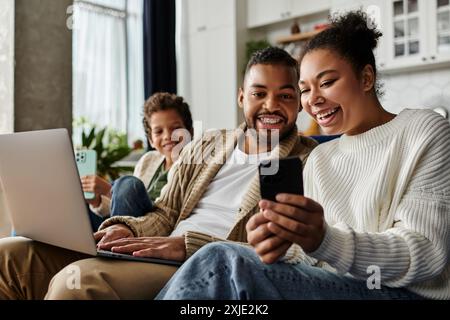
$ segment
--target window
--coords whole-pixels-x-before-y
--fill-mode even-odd
[[[143,29],[143,0],[75,0],[74,4],[73,63],[73,74],[74,104],[73,111],[74,119],[84,117],[90,122],[100,127],[106,126],[123,132],[127,132],[130,143],[137,139],[144,139],[145,135],[142,126],[142,109],[144,102]],[[80,141],[80,132],[74,128],[74,142]]]

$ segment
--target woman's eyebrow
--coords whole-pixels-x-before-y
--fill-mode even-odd
[[[332,69],[328,69],[330,70],[326,70],[319,73],[316,77],[316,79],[319,79],[326,75],[330,73],[336,73],[339,71]],[[299,84],[305,84],[305,81],[301,79],[299,82]]]

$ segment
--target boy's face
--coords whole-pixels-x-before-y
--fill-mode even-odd
[[[249,129],[254,129],[261,133],[269,133],[267,131],[278,130],[280,140],[288,134],[295,125],[298,114],[301,110],[300,101],[300,94],[295,69],[280,65],[268,65],[259,64],[252,66],[245,78],[243,88],[240,89],[239,96],[239,106],[243,109],[246,122]]]
[[[164,155],[167,159],[172,156],[172,151],[176,145],[183,141],[172,141],[172,136],[175,130],[180,129],[184,129],[185,127],[182,119],[176,110],[170,109],[156,112],[152,114],[149,123],[151,129],[151,133],[150,142],[153,148],[154,148],[160,153]]]

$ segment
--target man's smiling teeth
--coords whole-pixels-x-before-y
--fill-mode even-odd
[[[281,120],[283,119],[277,118],[270,118],[263,117],[259,118],[260,121],[265,124],[277,124],[283,121]]]
[[[335,108],[323,113],[318,113],[316,117],[320,120],[322,120],[330,115],[331,115],[338,111],[338,107],[336,108]]]

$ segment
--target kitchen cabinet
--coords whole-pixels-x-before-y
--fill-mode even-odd
[[[294,16],[302,16],[312,14],[323,11],[330,10],[331,6],[331,0],[313,0],[315,1],[307,0],[291,0],[291,4],[292,8],[291,8],[293,17]]]
[[[201,121],[204,130],[215,128],[216,129],[228,128],[231,129],[237,127],[237,86],[236,43],[234,33],[232,27],[225,27],[199,33],[191,37],[189,48],[190,69],[189,76],[191,98],[192,112],[194,120]]]
[[[186,0],[187,10],[187,16],[188,20],[189,34],[195,34],[195,33],[227,26],[231,26],[235,23],[234,19],[235,17],[234,6],[233,4],[235,0]]]
[[[177,67],[182,68],[184,76],[178,86],[182,89],[179,94],[185,95],[189,102],[194,121],[200,121],[203,130],[214,129],[232,129],[238,126],[238,115],[237,96],[239,79],[238,38],[237,20],[237,0],[188,0],[186,3],[188,31],[183,34],[183,55],[182,63]],[[239,49],[245,52],[244,47]]]
[[[247,5],[247,19],[248,27],[251,28],[266,25],[284,20],[292,17],[291,7],[291,0],[248,0]]]
[[[435,56],[437,62],[442,61],[450,61],[450,0],[435,0],[434,3],[429,11],[428,19],[430,22],[429,26],[431,30],[430,44],[431,50],[431,56]]]
[[[387,50],[387,64],[384,70],[388,72],[418,70],[434,68],[446,65],[450,65],[450,5],[449,0],[390,0],[387,8],[385,38]]]
[[[307,0],[248,0],[247,5],[247,26],[250,28],[258,27],[278,22],[319,12],[329,10],[331,6],[331,0],[317,0],[313,1]]]

